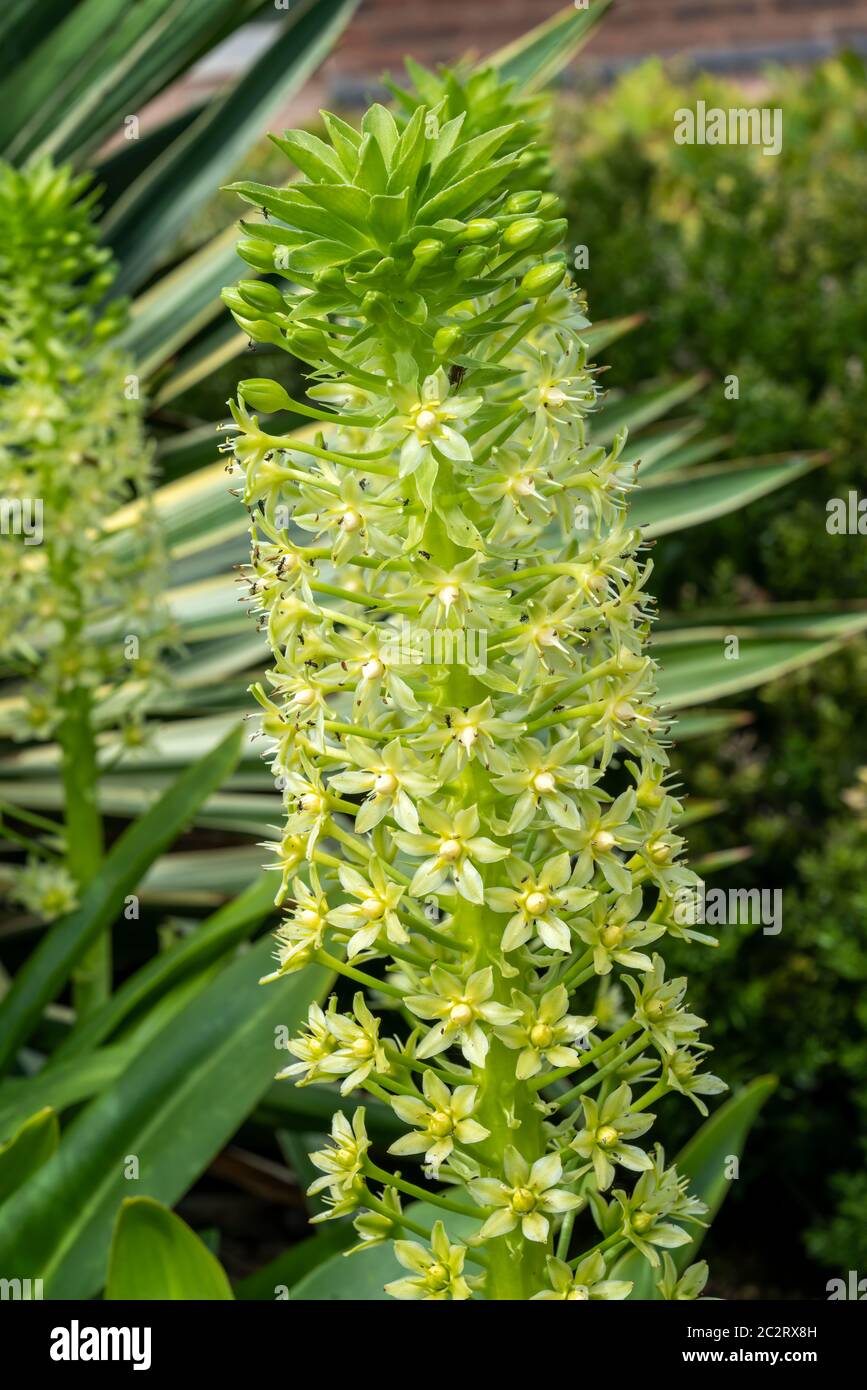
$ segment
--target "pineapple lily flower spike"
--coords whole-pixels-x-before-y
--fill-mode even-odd
[[[0,737],[59,740],[65,805],[65,854],[61,860],[34,842],[35,855],[15,874],[11,893],[28,910],[47,920],[67,913],[102,858],[102,832],[96,796],[97,767],[96,732],[101,723],[115,730],[117,753],[140,745],[146,705],[162,684],[160,654],[168,633],[161,595],[165,556],[150,503],[152,454],[145,437],[134,365],[113,341],[127,318],[123,300],[104,301],[116,274],[109,252],[99,246],[92,213],[98,192],[85,177],[41,159],[20,170],[0,162],[0,497],[3,506],[0,584],[16,598],[0,609],[0,642],[6,666],[24,679],[0,717]],[[112,515],[131,501],[135,519],[119,524]],[[98,971],[107,988],[107,959]],[[82,1007],[89,992],[83,985],[77,1003]]]
[[[346,981],[346,993],[314,1008],[282,1075],[388,1105],[405,1128],[386,1168],[372,1159],[362,1106],[335,1116],[330,1147],[312,1156],[329,1218],[354,1217],[362,1248],[390,1238],[405,1276],[386,1286],[399,1299],[625,1299],[632,1285],[612,1272],[622,1251],[639,1250],[664,1279],[660,1251],[686,1244],[703,1210],[658,1146],[644,1148],[655,1102],[674,1089],[696,1102],[723,1084],[700,1070],[702,1020],[684,1009],[685,980],[667,980],[662,956],[647,951],[670,933],[694,938],[673,913],[677,892],[699,881],[684,864],[647,642],[652,614],[640,536],[626,517],[635,471],[622,463],[623,435],[607,450],[587,443],[586,422],[598,394],[583,335],[589,325],[560,248],[566,228],[553,193],[521,186],[523,169],[540,170],[536,127],[516,102],[494,129],[465,109],[450,117],[447,96],[397,119],[376,104],[356,129],[324,113],[327,141],[296,130],[276,141],[303,176],[282,190],[242,182],[235,190],[269,217],[246,228],[239,254],[272,280],[245,279],[223,296],[251,341],[277,345],[310,366],[309,405],[268,379],[240,382],[230,447],[252,518],[252,557],[244,577],[275,656],[267,688],[256,687],[273,770],[285,795],[286,825],[274,850],[286,916],[277,934],[275,978],[319,961]],[[287,435],[259,420],[288,409],[310,418],[310,427]],[[433,1228],[407,1203],[421,1198],[440,1212]],[[420,1163],[426,1187],[406,1176],[406,1163]]]

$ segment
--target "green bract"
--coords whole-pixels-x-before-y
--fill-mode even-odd
[[[350,1011],[314,1006],[285,1073],[304,1083],[338,1081],[344,1095],[363,1088],[390,1105],[407,1128],[391,1153],[417,1156],[446,1188],[427,1197],[444,1212],[427,1248],[402,1238],[420,1232],[399,1197],[424,1195],[413,1182],[372,1162],[362,1112],[335,1120],[332,1148],[313,1156],[332,1215],[359,1214],[364,1242],[392,1233],[408,1277],[388,1286],[400,1298],[624,1298],[632,1285],[609,1276],[616,1256],[631,1245],[659,1267],[659,1249],[683,1245],[702,1210],[661,1153],[638,1144],[654,1122],[648,1107],[670,1090],[716,1092],[723,1083],[696,1075],[703,1021],[684,1010],[685,980],[667,980],[660,950],[669,927],[690,938],[674,908],[678,892],[699,881],[684,865],[650,658],[649,564],[625,512],[635,470],[622,464],[623,434],[609,452],[586,444],[585,421],[597,394],[582,335],[590,325],[560,249],[564,227],[555,195],[523,185],[522,171],[545,165],[536,127],[500,87],[493,129],[468,90],[421,73],[402,119],[375,105],[357,130],[326,113],[328,142],[296,130],[277,142],[303,176],[284,190],[239,183],[238,192],[271,215],[239,243],[241,257],[279,282],[243,281],[224,297],[250,339],[278,345],[310,364],[312,406],[296,406],[275,382],[240,382],[232,445],[253,519],[249,589],[275,655],[268,689],[255,688],[288,816],[276,853],[286,907],[273,978],[319,960],[358,986]],[[293,407],[319,421],[300,437],[260,423],[258,415]],[[450,1228],[457,1213],[477,1219],[472,1237]]]

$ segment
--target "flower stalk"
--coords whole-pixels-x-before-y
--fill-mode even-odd
[[[651,567],[627,511],[636,471],[623,463],[624,433],[606,450],[587,441],[597,393],[583,302],[560,249],[566,225],[545,183],[537,111],[487,74],[468,82],[419,74],[416,92],[399,92],[400,116],[374,105],[357,130],[325,112],[326,140],[295,130],[277,141],[302,176],[283,190],[243,182],[234,188],[269,219],[245,226],[238,253],[269,280],[245,279],[223,296],[251,340],[277,346],[307,363],[318,420],[299,436],[262,430],[258,417],[295,407],[281,384],[260,377],[240,382],[228,442],[251,516],[252,558],[243,578],[275,656],[267,690],[257,687],[271,766],[284,792],[286,822],[277,855],[284,909],[272,979],[320,961],[352,983],[312,1013],[283,1074],[301,1085],[339,1083],[342,1095],[367,1087],[407,1126],[389,1153],[421,1162],[423,1183],[370,1160],[363,1111],[335,1116],[332,1146],[313,1156],[332,1218],[354,1216],[363,1248],[391,1236],[409,1276],[387,1285],[396,1298],[624,1299],[632,1286],[611,1272],[630,1243],[659,1269],[659,1250],[685,1245],[702,1209],[661,1152],[635,1143],[655,1122],[647,1107],[668,1092],[673,1068],[698,1107],[723,1084],[698,1070],[702,1020],[684,1010],[685,980],[666,980],[663,956],[644,951],[671,932],[693,939],[672,913],[676,891],[697,880],[684,863],[648,639],[653,611],[646,589]],[[427,1246],[401,1239],[401,1198],[425,1198],[443,1211]],[[481,1272],[463,1273],[467,1254],[481,1259]]]

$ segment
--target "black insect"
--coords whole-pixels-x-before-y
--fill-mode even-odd
[[[464,380],[466,368],[458,364],[451,365],[449,373],[449,381],[454,386],[460,386]]]

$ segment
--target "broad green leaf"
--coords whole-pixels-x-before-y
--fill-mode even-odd
[[[329,1087],[298,1087],[285,1080],[273,1084],[263,1098],[258,1113],[261,1118],[278,1129],[305,1130],[330,1130],[332,1116],[338,1108],[351,1118],[359,1104],[364,1104],[367,1132],[373,1140],[389,1143],[406,1129],[392,1110],[381,1102],[368,1097],[359,1102],[354,1096],[341,1097],[337,1089]]]
[[[272,834],[281,817],[279,796],[275,793],[271,795],[216,793],[190,811],[187,819],[190,824],[260,837]],[[124,782],[109,778],[102,778],[96,795],[101,814],[122,819],[147,818],[155,827],[159,822],[158,809],[165,794],[166,778],[157,776],[142,775]],[[44,781],[34,778],[26,782],[3,784],[10,800],[23,807],[56,811],[62,809],[63,795],[55,780]],[[3,1013],[0,1009],[0,1037],[3,1036]],[[155,848],[156,854],[164,847],[162,843]],[[121,906],[126,893],[120,895]]]
[[[838,648],[842,639],[753,637],[747,634],[740,637],[737,659],[727,658],[726,632],[711,640],[702,640],[699,634],[673,644],[666,640],[670,634],[658,634],[652,651],[662,667],[658,680],[660,700],[669,710],[718,699],[762,685],[825,657]],[[728,632],[738,635],[737,621]]]
[[[634,314],[615,319],[607,320],[600,320],[581,332],[581,340],[585,342],[592,353],[596,353],[636,328],[643,322],[644,314]]]
[[[703,1220],[712,1222],[728,1192],[732,1179],[728,1169],[731,1158],[741,1159],[749,1132],[759,1112],[778,1084],[775,1076],[764,1076],[756,1079],[730,1098],[707,1119],[681,1151],[675,1161],[678,1172],[689,1179],[690,1193],[704,1202],[708,1210]],[[610,1271],[610,1278],[632,1280],[631,1300],[658,1299],[653,1272],[648,1263],[637,1251],[631,1250],[623,1254]],[[680,1274],[696,1257],[705,1233],[704,1228],[686,1227],[692,1235],[690,1242],[670,1252]]]
[[[751,460],[702,469],[693,469],[686,476],[670,481],[666,475],[654,480],[651,486],[638,490],[634,495],[630,510],[635,524],[640,525],[646,538],[653,538],[698,525],[741,508],[804,475],[816,466],[815,458],[796,456],[782,462]]]
[[[669,471],[669,460],[678,454],[681,446],[702,428],[702,420],[690,419],[673,423],[666,421],[649,432],[641,431],[631,439],[620,456],[624,463],[640,463],[639,482],[644,487],[649,475],[659,471]]]
[[[739,846],[712,852],[694,858],[691,862],[691,866],[702,878],[714,873],[718,873],[747,861],[753,856],[754,850],[749,846]]]
[[[85,891],[77,911],[53,925],[28,958],[0,1006],[0,1069],[9,1065],[21,1043],[25,1041],[45,1005],[55,998],[83,953],[102,931],[108,930],[122,908],[127,894],[134,891],[148,866],[166,849],[210,792],[219,786],[235,765],[240,751],[240,730],[235,730],[203,759],[190,766],[143,817],[124,832],[107,855],[100,870]]]
[[[693,442],[686,444],[665,455],[659,462],[653,461],[645,466],[642,478],[664,470],[668,473],[679,472],[686,468],[720,457],[732,445],[732,436],[719,436],[707,437],[701,436]]]
[[[151,396],[151,408],[158,410],[216,372],[228,362],[239,356],[248,345],[248,338],[238,330],[233,320],[222,321],[198,343],[180,355],[168,377]],[[207,435],[211,446],[201,459],[201,463],[210,463],[215,457],[217,442],[212,426],[203,426],[199,432],[203,437]],[[166,450],[160,450],[160,462],[165,470]],[[174,444],[176,436],[172,436],[169,441],[170,446]]]
[[[351,1224],[344,1222],[334,1222],[320,1227],[317,1234],[291,1246],[268,1264],[236,1285],[234,1292],[237,1300],[258,1301],[285,1300],[290,1290],[321,1263],[352,1245],[357,1238]]]
[[[696,711],[678,716],[673,725],[671,733],[675,743],[680,744],[690,739],[704,737],[710,735],[721,735],[751,722],[753,717],[749,711],[727,710],[716,711]]]
[[[253,890],[255,880],[261,880],[261,894],[273,897],[275,889],[271,876],[261,879],[263,865],[268,862],[269,854],[259,846],[239,846],[166,855],[152,866],[142,883],[141,901],[166,903],[172,906],[206,904]]]
[[[384,1292],[384,1284],[409,1275],[394,1256],[392,1246],[389,1242],[350,1256],[337,1255],[319,1264],[290,1290],[290,1300],[298,1301],[390,1301],[390,1296]],[[441,1220],[453,1241],[463,1240],[478,1229],[479,1222],[467,1217],[440,1210],[427,1203],[412,1203],[405,1209],[409,1219],[429,1232],[436,1220]],[[470,1263],[467,1268],[467,1273],[478,1272]],[[407,1238],[416,1239],[414,1232],[407,1232]]]
[[[259,872],[253,883],[232,902],[227,904],[198,926],[192,934],[156,955],[125,981],[109,1000],[66,1039],[52,1054],[47,1074],[69,1058],[87,1053],[110,1037],[134,1011],[140,1011],[180,980],[206,967],[249,935],[272,912],[275,889],[273,877]],[[263,851],[256,851],[261,861]]]
[[[220,298],[221,289],[249,273],[249,269],[236,254],[237,227],[231,226],[200,248],[133,301],[129,323],[116,340],[118,347],[135,356],[142,375],[147,378],[197,335],[203,327],[219,316],[228,322],[228,316]]]
[[[59,1113],[102,1091],[124,1072],[134,1054],[134,1048],[125,1044],[99,1049],[80,1059],[75,1059],[41,1071],[30,1077],[13,1077],[0,1082],[0,1139],[10,1137],[35,1109],[48,1107]]]
[[[662,621],[655,640],[662,647],[735,633],[748,636],[844,639],[855,637],[867,630],[867,609],[861,601],[830,607],[824,604],[799,603],[758,605],[730,610],[692,610],[688,616],[672,615]]]
[[[54,1153],[59,1142],[59,1127],[56,1113],[49,1108],[44,1108],[27,1119],[12,1137],[0,1145],[0,1206],[37,1171]]]
[[[546,22],[531,30],[490,57],[487,61],[497,69],[504,81],[514,81],[526,91],[535,91],[547,86],[578,52],[610,5],[611,0],[591,0],[586,8],[577,9],[575,5],[567,6]]]
[[[130,6],[123,0],[85,0],[70,10],[65,20],[48,33],[42,43],[18,66],[7,70],[0,86],[0,143],[10,158],[20,161],[35,149],[42,132],[91,87],[98,83],[113,65],[122,44],[134,46],[150,23],[159,23],[175,0],[146,0],[138,6]]]
[[[152,1301],[156,1300],[227,1301],[234,1297],[225,1271],[201,1239],[176,1214],[160,1203],[146,1197],[132,1197],[121,1203],[112,1239],[105,1296],[106,1300]]]
[[[257,982],[270,966],[273,943],[265,938],[231,964],[151,1041],[114,1084],[110,1085],[71,1123],[58,1151],[0,1211],[0,1267],[11,1277],[43,1277],[47,1297],[87,1299],[104,1284],[111,1229],[119,1202],[134,1193],[173,1206],[219,1152],[265,1092],[280,1061],[275,1042],[277,1028],[294,1032],[306,1015],[309,1003],[327,988],[328,975],[316,966],[260,989]],[[129,1155],[137,1157],[140,1177],[130,1181],[123,1174]]]

